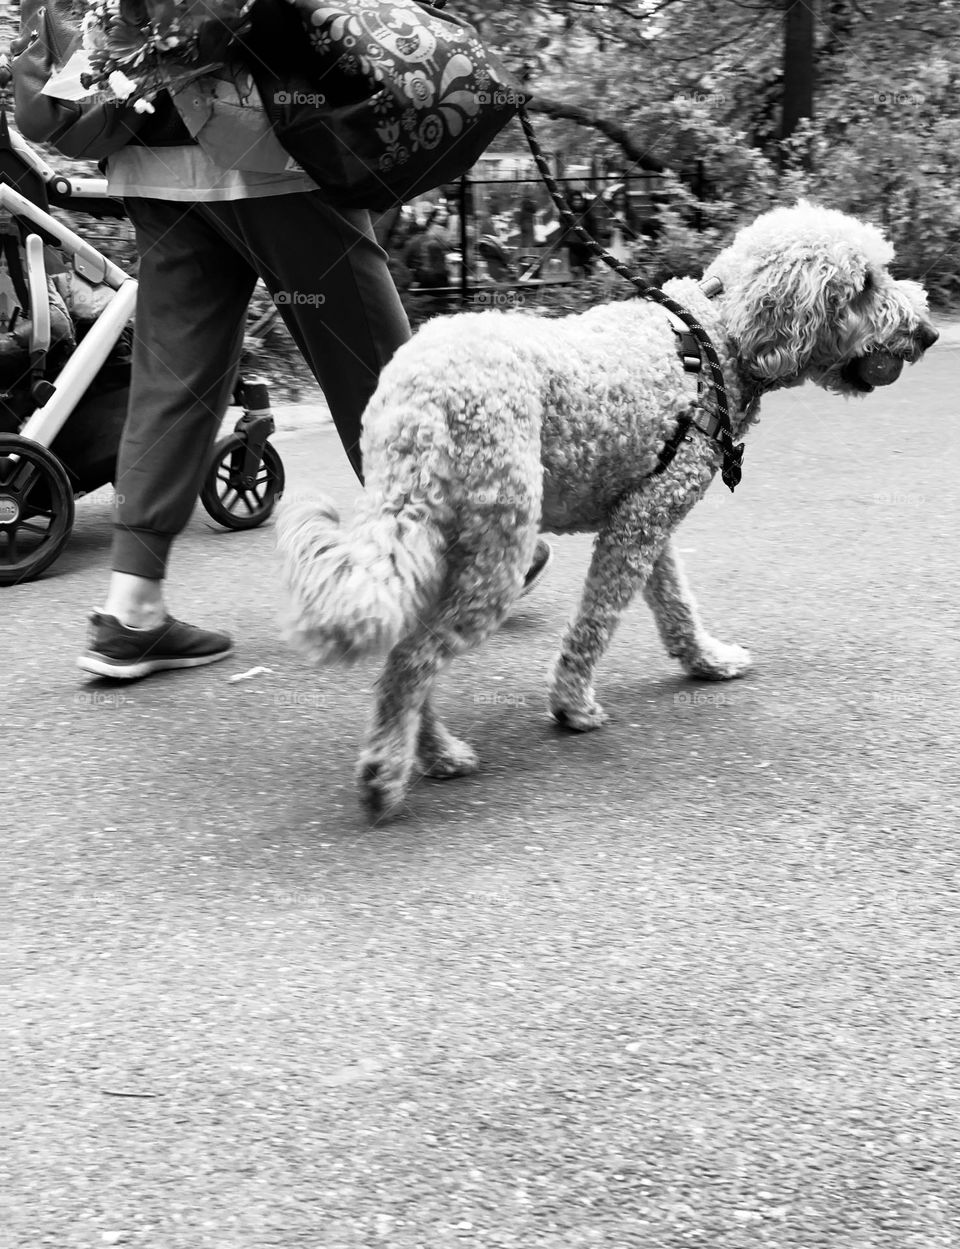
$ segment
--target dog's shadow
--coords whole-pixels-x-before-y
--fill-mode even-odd
[[[542,813],[548,819],[562,805],[566,815],[594,819],[599,796],[614,810],[620,804],[628,805],[640,785],[647,809],[676,801],[679,786],[695,795],[703,786],[696,773],[712,769],[709,760],[726,758],[733,740],[742,741],[744,708],[757,699],[750,676],[722,682],[697,680],[678,674],[636,677],[601,686],[597,693],[611,719],[597,731],[577,732],[558,724],[550,715],[542,680],[499,684],[479,701],[472,680],[438,695],[437,709],[449,729],[477,749],[482,764],[475,774],[447,779],[415,778],[399,811],[381,817],[367,811],[361,803],[353,774],[361,733],[338,736],[333,753],[325,755],[324,768],[330,783],[318,808],[316,791],[304,791],[302,804],[295,799],[276,826],[264,827],[259,840],[263,847],[297,844],[309,856],[318,834],[344,849],[375,830],[390,831],[396,851],[418,853],[455,825],[472,821],[492,811]],[[302,767],[315,767],[315,745],[304,742]],[[688,767],[693,742],[702,761],[694,771]],[[520,628],[538,625],[533,612]]]
[[[507,810],[529,804],[541,793],[549,796],[543,808],[554,810],[561,790],[570,815],[582,804],[586,820],[594,810],[597,792],[605,792],[613,804],[626,800],[634,785],[642,781],[645,802],[656,804],[658,792],[674,801],[676,797],[678,760],[688,760],[694,737],[702,760],[725,758],[735,737],[741,741],[743,708],[751,701],[749,676],[727,681],[698,680],[680,675],[641,678],[598,692],[609,719],[601,728],[583,733],[567,728],[550,716],[542,686],[518,693],[522,706],[482,708],[466,725],[454,710],[445,720],[451,730],[467,739],[481,755],[481,769],[473,775],[441,781],[423,777],[412,786],[406,805],[420,823],[427,822],[447,808],[454,792],[462,791],[464,803],[484,803],[492,797]],[[702,784],[691,771],[683,782],[694,795]]]
[[[542,631],[543,627],[543,612],[532,609],[525,610],[521,607],[515,609],[499,628],[498,633],[504,634],[519,635]]]

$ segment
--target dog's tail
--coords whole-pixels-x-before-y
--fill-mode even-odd
[[[285,638],[317,662],[350,662],[393,646],[435,598],[445,568],[443,522],[446,513],[438,473],[446,439],[423,438],[423,426],[411,432],[407,425],[404,448],[393,441],[389,452],[388,477],[381,483],[369,478],[357,515],[344,525],[330,500],[292,503],[283,507],[278,522],[278,544],[283,563],[289,603],[283,621]]]

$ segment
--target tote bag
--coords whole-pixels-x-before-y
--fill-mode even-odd
[[[474,26],[432,5],[411,0],[343,0],[337,5],[318,0],[256,0],[252,14],[248,62],[278,139],[335,206],[383,210],[462,176],[527,100],[522,89],[493,55],[482,46]]]

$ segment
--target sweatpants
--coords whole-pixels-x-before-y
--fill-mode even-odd
[[[236,382],[249,301],[258,278],[262,279],[324,394],[349,461],[362,481],[360,443],[362,415],[384,365],[410,334],[408,322],[366,212],[335,210],[310,191],[228,201],[187,203],[135,197],[125,201],[141,256],[128,414],[119,450],[116,489],[118,501],[112,555],[112,569],[156,580],[164,578],[171,544],[187,523],[196,504],[216,438]]]

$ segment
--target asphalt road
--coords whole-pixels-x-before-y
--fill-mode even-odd
[[[687,682],[662,651],[642,602],[631,610],[602,669],[597,692],[614,719],[601,733],[565,736],[544,715],[544,672],[587,565],[588,538],[559,538],[551,576],[483,652],[455,665],[439,696],[449,724],[479,748],[484,769],[472,779],[418,785],[404,821],[371,829],[356,802],[352,775],[376,669],[309,671],[277,642],[274,531],[223,535],[196,516],[174,559],[170,606],[185,618],[232,629],[239,653],[225,664],[120,687],[88,680],[74,668],[86,611],[102,599],[110,538],[107,498],[81,500],[73,543],[42,581],[1,592],[4,961],[11,983],[4,1012],[4,1148],[0,1157],[0,1242],[5,1248],[294,1249],[492,1247],[943,1249],[960,1243],[957,996],[960,851],[958,847],[957,394],[959,334],[888,390],[849,404],[808,389],[772,398],[748,442],[744,481],[733,498],[717,483],[679,534],[708,627],[752,649],[756,667],[744,680],[720,686]],[[330,427],[288,418],[277,439],[293,494],[323,488],[347,504],[354,491]]]

